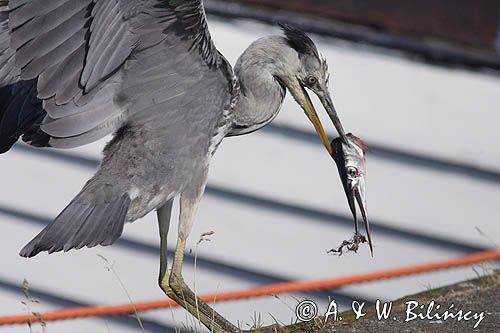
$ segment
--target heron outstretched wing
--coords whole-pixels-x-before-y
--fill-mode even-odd
[[[80,146],[97,140],[130,122],[158,122],[160,117],[165,121],[188,108],[194,112],[216,110],[221,111],[230,100],[232,75],[230,67],[216,49],[208,32],[202,0],[11,0],[0,2],[0,87],[2,100],[0,104],[0,139],[4,151],[20,136],[36,145],[46,142],[51,146],[64,148]],[[22,90],[24,94],[16,95],[16,90]]]

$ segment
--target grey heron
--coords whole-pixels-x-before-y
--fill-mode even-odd
[[[258,130],[273,120],[281,106],[287,89],[305,112],[328,152],[333,155],[332,147],[306,90],[310,90],[318,96],[343,142],[348,143],[328,90],[328,68],[311,39],[301,31],[288,25],[281,25],[285,36],[269,36],[257,40],[246,49],[233,68],[215,47],[208,30],[202,0],[12,0],[0,2],[0,153],[7,152],[19,138],[35,147],[71,148],[87,144],[114,133],[113,139],[106,145],[100,168],[62,212],[20,251],[20,256],[31,257],[43,251],[53,252],[112,244],[122,233],[125,222],[132,222],[155,210],[158,218],[160,237],[160,265],[159,284],[162,290],[213,331],[237,331],[237,328],[199,299],[183,281],[182,268],[186,242],[195,218],[195,214],[206,185],[210,160],[224,137],[242,135]],[[171,270],[167,266],[166,245],[173,199],[180,196],[179,234]]]

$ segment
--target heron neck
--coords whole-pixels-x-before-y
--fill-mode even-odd
[[[281,66],[285,66],[287,57],[290,49],[282,37],[273,36],[260,39],[250,45],[248,49],[241,55],[236,64],[234,71],[240,83],[240,93],[237,102],[231,112],[231,128],[229,136],[240,135],[250,133],[263,127],[273,120],[278,113],[283,102],[286,92],[286,88],[279,78],[282,70]]]

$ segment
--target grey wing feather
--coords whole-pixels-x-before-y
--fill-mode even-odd
[[[8,85],[14,83],[19,80],[20,71],[15,67],[15,54],[14,50],[10,47],[11,37],[9,26],[9,10],[7,1],[3,1],[0,4],[0,83],[4,85]]]
[[[172,104],[178,107],[176,96],[194,85],[188,75],[195,75],[191,68],[196,65],[202,73],[196,79],[204,78],[224,84],[230,83],[232,79],[227,62],[218,54],[208,31],[202,0],[181,1],[172,0],[12,0],[0,2],[0,87],[10,85],[19,80],[37,79],[37,97],[43,101],[43,108],[47,114],[42,124],[34,124],[34,129],[46,133],[50,138],[49,144],[54,147],[69,148],[92,142],[116,130],[128,121],[131,115],[147,110],[158,110],[155,106],[157,99],[147,101],[147,97],[159,98],[165,108]],[[151,49],[156,56],[140,74],[133,69],[134,65],[145,60]],[[223,75],[212,73],[220,65],[224,66]],[[167,93],[169,97],[151,96],[152,92]],[[231,87],[221,99],[226,100]]]
[[[126,194],[101,200],[96,195],[84,188],[80,194],[76,196],[73,200],[59,215],[52,223],[47,226],[21,250],[20,255],[24,257],[31,257],[43,251],[48,251],[49,253],[61,251],[68,251],[71,249],[79,249],[83,247],[93,247],[97,245],[109,245],[119,238],[122,233],[127,211],[130,204],[130,198]]]
[[[129,194],[131,183],[130,177],[124,178],[124,169],[139,174],[139,185],[146,188],[157,186],[157,176],[171,175],[172,169],[172,186],[180,188],[198,167],[204,167],[203,162],[209,154],[212,139],[228,106],[234,96],[232,70],[226,60],[217,52],[209,35],[201,1],[153,0],[93,0],[88,12],[93,19],[81,29],[88,29],[83,62],[80,55],[82,47],[73,41],[78,29],[71,29],[73,36],[66,36],[63,48],[67,53],[57,49],[58,63],[48,64],[38,76],[38,92],[43,94],[43,107],[46,114],[39,128],[50,136],[50,145],[62,148],[78,146],[98,139],[116,129],[122,128],[109,145],[100,171],[62,213],[21,251],[22,256],[31,257],[42,251],[52,252],[97,245],[109,245],[120,236],[125,219],[132,220],[144,215],[149,208],[131,206]],[[79,74],[78,91],[69,88]],[[23,1],[18,1],[18,10],[23,10]],[[137,142],[143,142],[145,149],[137,148]],[[59,5],[73,0],[57,0]],[[140,141],[134,139],[133,135],[140,135]],[[20,72],[27,69],[33,58]]]
[[[104,136],[117,129],[121,123],[107,121],[112,117],[116,118],[117,107],[113,103],[114,89],[103,89],[110,85],[114,85],[116,77],[111,77],[114,72],[118,71],[132,51],[135,44],[135,38],[120,10],[124,9],[117,0],[33,0],[29,1],[9,1],[8,6],[8,17],[4,15],[0,32],[1,47],[6,49],[4,54],[0,54],[0,63],[6,63],[10,68],[2,68],[2,72],[8,73],[0,77],[0,86],[11,84],[13,80],[23,80],[38,79],[37,89],[39,98],[43,100],[43,107],[47,114],[41,126],[41,130],[57,140],[55,146],[68,137],[73,144],[85,144]],[[95,103],[89,98],[81,98],[85,95],[93,95],[102,90],[109,94],[103,103]],[[114,3],[117,9],[101,13],[100,9],[109,8],[109,3]],[[92,75],[82,79],[83,71]],[[87,139],[74,140],[78,135]],[[112,19],[115,25],[105,24]],[[85,100],[87,105],[82,104],[81,100]],[[66,143],[64,147],[71,146]]]

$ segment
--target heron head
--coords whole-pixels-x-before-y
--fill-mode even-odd
[[[355,229],[356,235],[359,234],[355,201],[357,201],[365,226],[367,236],[370,249],[373,256],[373,250],[367,214],[365,191],[365,177],[366,173],[365,154],[368,148],[362,140],[350,133],[345,136],[350,144],[344,144],[340,138],[334,139],[331,143],[333,150],[332,156],[336,163],[339,173],[355,223]]]
[[[321,58],[314,43],[305,33],[298,29],[285,24],[280,25],[284,32],[288,45],[296,51],[298,56],[298,63],[293,73],[288,73],[289,75],[283,80],[286,85],[297,102],[303,109],[310,120],[313,124],[320,138],[331,155],[332,149],[323,127],[306,89],[311,91],[317,95],[333,123],[343,142],[348,143],[342,124],[333,104],[328,88],[329,78],[328,67],[326,61]]]

